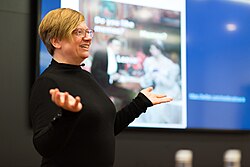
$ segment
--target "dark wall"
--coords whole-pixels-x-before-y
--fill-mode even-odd
[[[37,166],[40,158],[33,148],[31,135],[32,135],[31,131],[28,127],[27,112],[28,102],[30,69],[30,23],[29,25],[31,15],[30,10],[30,4],[29,0],[1,0],[0,4],[0,76],[1,98],[0,103],[1,107],[0,114],[0,167],[7,167],[15,166],[32,167]]]
[[[28,99],[30,86],[31,68],[32,61],[35,55],[34,50],[34,41],[29,38],[32,33],[32,28],[30,23],[31,19],[34,14],[30,7],[35,5],[30,3],[35,0],[0,0],[0,19],[1,23],[0,30],[0,75],[1,97],[0,103],[1,107],[0,116],[0,167],[32,167],[39,166],[40,161],[40,157],[33,148],[32,141],[32,132],[28,125],[27,113],[28,107]],[[174,155],[177,150],[183,148],[193,149],[194,153],[194,167],[222,167],[223,152],[227,149],[232,148],[237,148],[242,150],[243,157],[242,164],[243,167],[250,167],[250,161],[249,157],[250,153],[250,134],[230,134],[208,133],[199,133],[173,132],[162,130],[126,130],[117,137],[116,160],[115,167],[174,167]]]
[[[134,130],[126,130],[121,134],[117,137],[116,160],[116,167],[175,167],[175,162],[174,160],[176,151],[180,149],[189,149],[193,150],[193,167],[223,167],[223,154],[226,149],[236,148],[241,150],[243,155],[242,163],[242,167],[250,167],[250,161],[249,157],[250,153],[250,138],[249,134],[225,134],[218,133],[184,132],[172,132],[161,130],[146,130],[142,131]]]

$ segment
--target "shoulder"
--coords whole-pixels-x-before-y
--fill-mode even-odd
[[[103,56],[107,55],[107,51],[105,50],[99,50],[94,53],[94,57],[105,57]]]
[[[155,58],[151,56],[150,57],[146,57],[144,61],[144,64],[150,64],[154,62],[155,62]]]
[[[34,83],[33,82],[32,90],[37,89],[47,89],[51,87],[55,87],[58,86],[56,79],[56,74],[54,74],[49,68],[45,70],[41,75],[37,77]]]
[[[39,76],[35,81],[32,87],[32,90],[37,90],[35,89],[41,90],[53,88],[58,87],[58,85],[56,81],[56,80],[53,79],[53,77],[47,76]]]

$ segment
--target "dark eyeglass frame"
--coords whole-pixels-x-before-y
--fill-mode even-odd
[[[77,36],[83,38],[85,38],[87,35],[88,34],[90,38],[93,38],[94,36],[94,32],[96,32],[92,29],[85,29],[81,28],[77,28],[72,32]]]

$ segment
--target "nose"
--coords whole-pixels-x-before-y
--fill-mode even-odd
[[[92,38],[89,34],[85,34],[87,35],[82,39],[85,41],[91,41],[92,39]]]

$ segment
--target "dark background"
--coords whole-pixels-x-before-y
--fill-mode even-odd
[[[36,37],[32,30],[36,29],[35,24],[31,24],[32,18],[36,17],[34,11],[31,10],[31,6],[35,7],[34,0],[0,0],[0,20],[1,24],[0,29],[0,76],[1,98],[0,103],[1,107],[0,116],[0,167],[34,167],[39,166],[40,161],[40,157],[34,149],[32,142],[32,132],[29,127],[28,116],[28,100],[32,73],[34,64],[35,54],[34,39],[29,36]],[[183,148],[193,149],[194,155],[194,167],[223,167],[223,154],[225,150],[232,148],[236,148],[241,150],[243,155],[242,160],[242,167],[250,167],[250,161],[249,157],[250,153],[250,133],[223,133],[211,132],[207,133],[203,132],[170,131],[166,130],[150,130],[148,129],[134,130],[129,129],[120,134],[117,138],[116,157],[115,167],[174,167],[174,155],[177,150]]]

